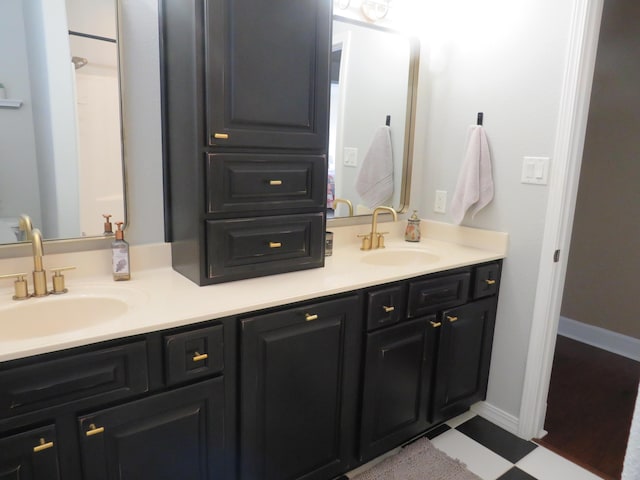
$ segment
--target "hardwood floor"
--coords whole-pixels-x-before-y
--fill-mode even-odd
[[[640,375],[640,363],[629,359],[558,335],[551,379],[545,428],[548,434],[537,442],[606,479],[620,479]]]

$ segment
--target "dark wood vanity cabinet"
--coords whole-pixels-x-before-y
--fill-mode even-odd
[[[323,266],[326,199],[331,11],[331,0],[284,0],[280,2],[265,2],[261,0],[160,0],[166,239],[172,242],[173,267],[191,280],[202,285]]]
[[[367,327],[364,361],[359,452],[359,462],[367,461],[406,442],[435,424],[442,422],[469,409],[472,404],[486,397],[501,265],[499,261],[486,264],[444,272],[372,289],[366,292]]]
[[[361,320],[358,296],[351,296],[290,308],[241,320],[240,357],[241,371],[240,388],[240,480],[280,480],[284,479],[325,480],[346,472],[354,442],[360,344]]]
[[[57,480],[61,479],[58,462],[59,451],[57,447],[58,439],[54,426],[46,426],[6,437],[0,439],[0,479],[5,480]]]
[[[467,410],[470,405],[485,398],[487,389],[492,343],[495,323],[497,300],[495,296],[443,311],[440,319],[441,325],[437,361],[437,373],[435,378],[431,421],[436,422],[446,420]]]
[[[225,328],[224,321],[175,330],[165,331],[0,364],[0,479],[5,480],[128,480],[173,480],[177,478],[193,480],[232,480],[235,474],[235,431],[233,427],[235,412],[231,395],[234,391],[234,347],[224,349],[225,342],[232,345],[235,339],[233,324]]]
[[[388,328],[378,330],[367,335],[363,384],[359,456],[360,461],[367,461],[394,448],[423,431],[429,426],[428,415],[430,385],[433,370],[436,338],[433,330],[428,323],[433,316],[403,322]]]
[[[486,395],[501,268],[500,260],[217,320],[0,364],[0,479],[67,480],[327,480],[338,476],[426,432],[430,428],[464,411]]]
[[[224,463],[223,453],[224,449],[224,407],[223,377],[213,379],[86,415],[81,416],[78,420],[82,465],[85,478],[95,480],[173,480],[177,479],[196,480],[223,479]]]
[[[205,42],[207,144],[212,146],[271,149],[275,148],[325,151],[327,147],[329,87],[329,62],[331,39],[331,0],[284,0],[277,2],[266,2],[262,0],[207,0],[205,26],[207,34]]]

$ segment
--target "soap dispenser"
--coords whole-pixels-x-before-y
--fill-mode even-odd
[[[112,266],[113,278],[115,281],[130,280],[130,267],[129,244],[124,239],[124,233],[122,229],[123,222],[115,222],[117,229],[115,233],[115,239],[112,243]]]
[[[104,230],[103,234],[106,235],[113,235],[112,224],[110,221],[110,219],[112,215],[110,214],[103,214],[104,220],[105,218],[104,225]]]
[[[412,242],[419,242],[421,237],[420,226],[420,220],[417,215],[417,211],[414,209],[413,213],[409,219],[405,231],[405,241]]]

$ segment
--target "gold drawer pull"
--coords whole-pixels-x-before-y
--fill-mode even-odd
[[[458,320],[458,317],[454,316],[447,316],[447,319],[452,323]]]
[[[96,427],[94,423],[89,425],[89,430],[85,432],[86,436],[88,437],[99,434],[104,432],[104,427]]]
[[[38,446],[33,447],[33,452],[36,453],[53,447],[54,446],[54,442],[45,442],[45,438],[40,438],[39,442],[40,442]]]
[[[229,135],[225,133],[214,133],[214,138],[219,139],[228,139],[229,137]]]
[[[199,352],[195,352],[193,357],[192,360],[193,362],[197,362],[205,360],[208,358],[208,354],[204,353],[205,354],[199,354]]]
[[[496,280],[490,279],[485,279],[486,284],[488,285],[492,285],[496,283]]]
[[[437,328],[441,326],[442,325],[441,322],[438,322],[430,321],[430,325],[431,324],[433,328]]]
[[[282,247],[282,243],[280,242],[269,242],[269,247],[272,248],[278,248]]]
[[[318,319],[318,315],[316,314],[312,314],[306,313],[305,316],[306,321],[312,321]]]
[[[393,306],[383,306],[384,311],[387,313],[393,312],[395,309],[395,307]]]
[[[274,186],[278,186],[283,184],[283,181],[281,180],[270,180],[269,183],[269,185]]]

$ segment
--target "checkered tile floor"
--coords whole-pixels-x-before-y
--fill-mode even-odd
[[[532,442],[523,440],[500,428],[470,411],[436,428],[427,435],[436,447],[450,456],[458,459],[468,466],[466,467],[484,480],[599,480],[600,478],[579,466],[548,450]]]

